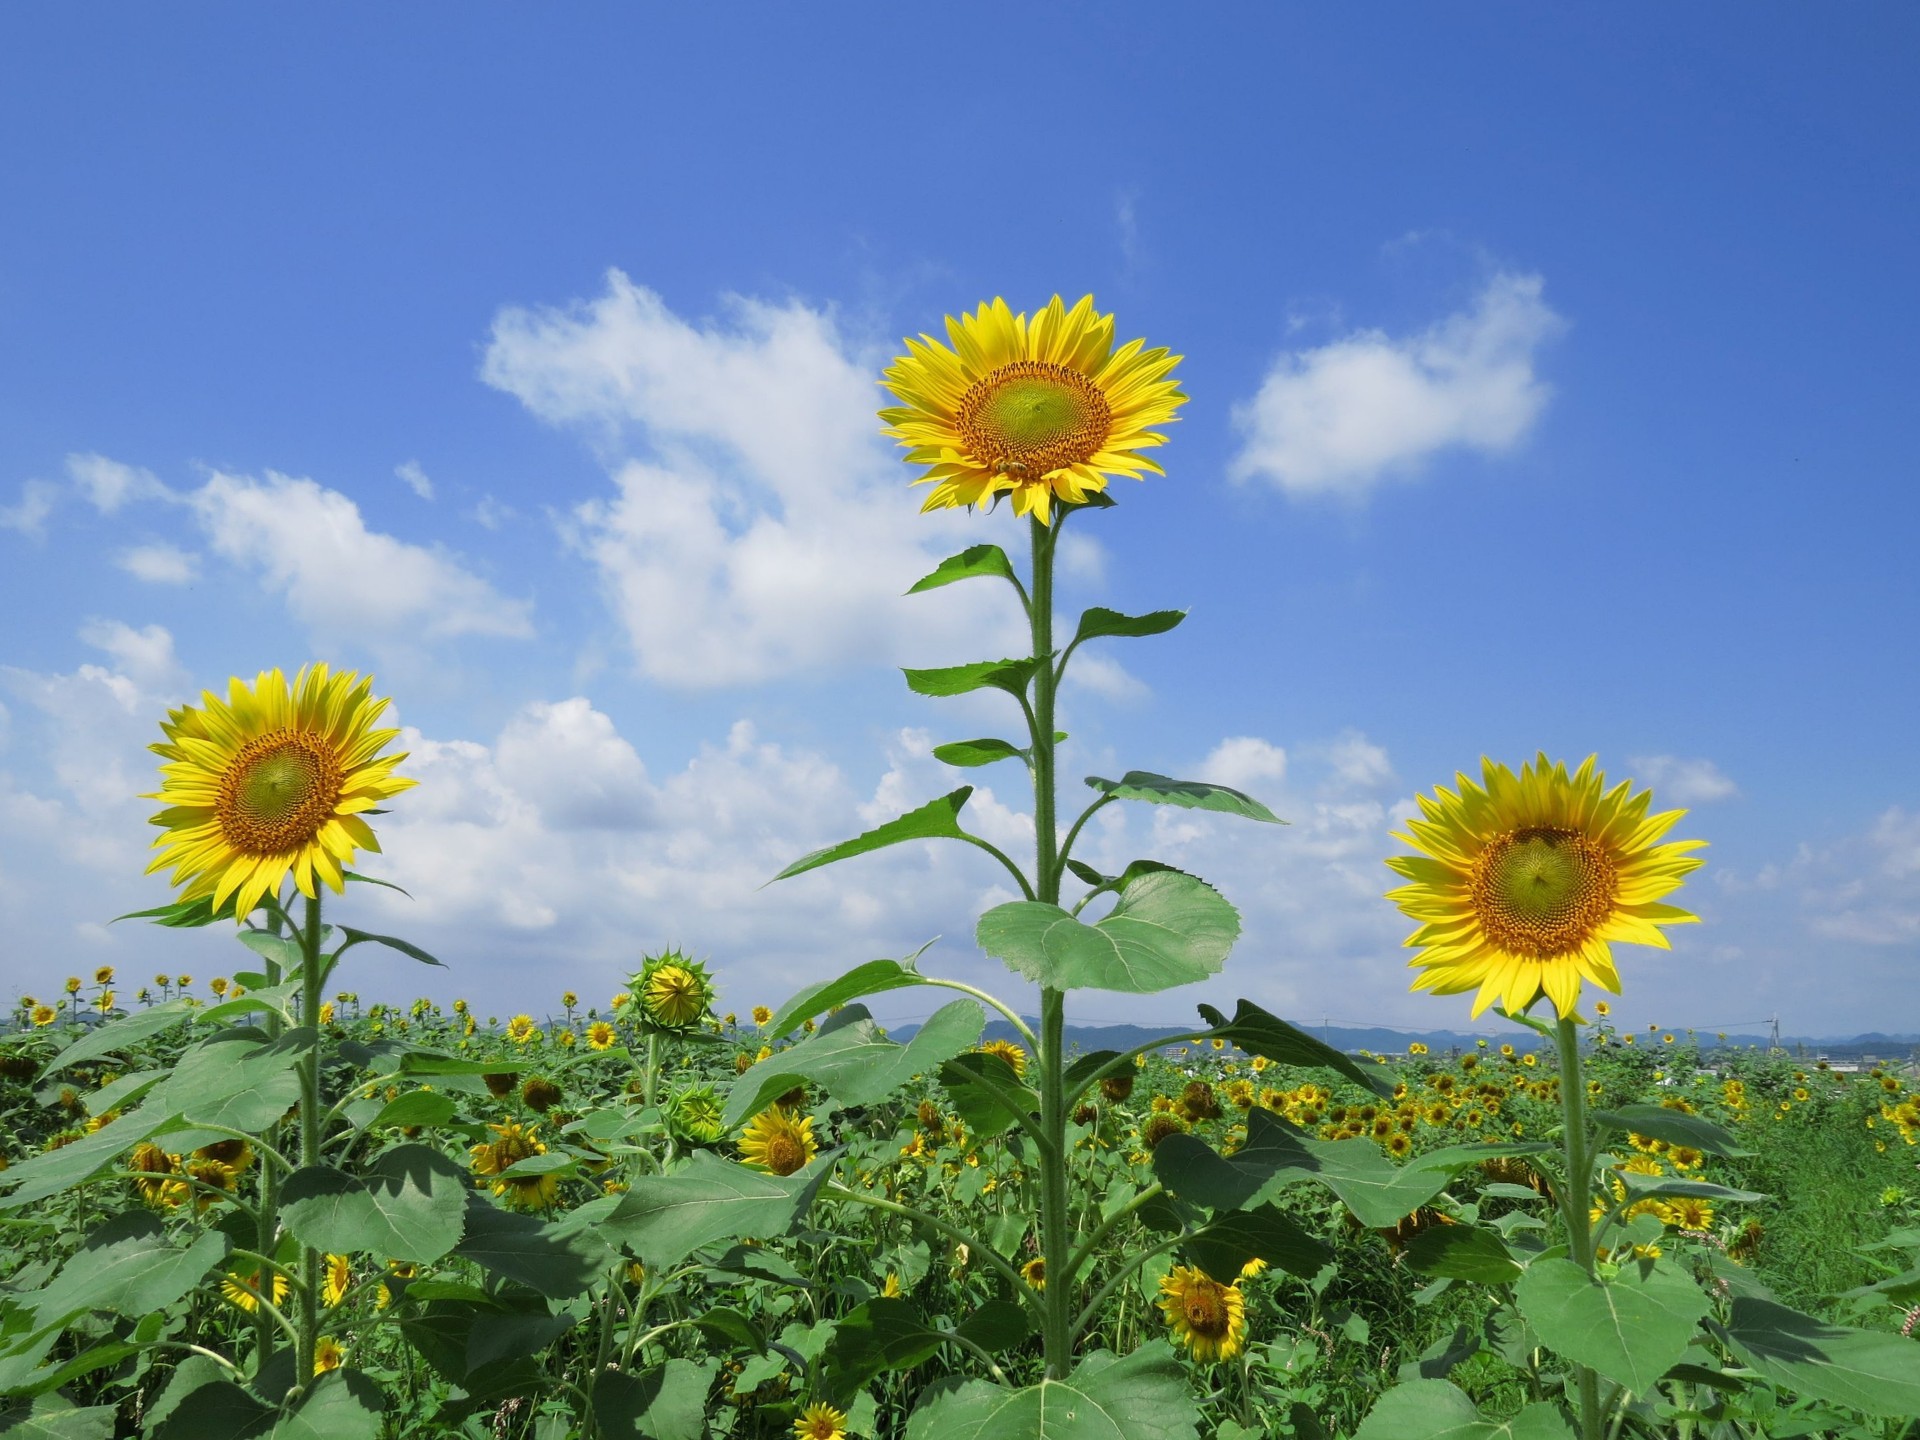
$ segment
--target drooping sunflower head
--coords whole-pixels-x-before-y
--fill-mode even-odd
[[[380,846],[362,815],[417,783],[392,773],[405,754],[380,755],[399,730],[373,728],[389,701],[371,697],[372,678],[315,664],[303,668],[290,685],[281,670],[264,671],[250,684],[234,677],[226,700],[204,691],[201,707],[178,707],[161,725],[167,738],[149,747],[163,758],[161,790],[147,796],[164,806],[151,820],[162,829],[148,873],[169,867],[184,900],[207,898],[220,910],[232,899],[235,917],[244,917],[291,873],[302,894],[314,897],[316,876],[338,892],[357,848],[378,853]]]
[[[774,1105],[754,1116],[741,1133],[739,1144],[740,1157],[745,1164],[778,1176],[787,1176],[795,1173],[813,1160],[818,1152],[810,1116],[796,1116],[781,1106]]]
[[[1178,1266],[1160,1281],[1161,1298],[1158,1302],[1172,1335],[1201,1363],[1232,1358],[1244,1348],[1247,1332],[1244,1297],[1237,1284],[1223,1286],[1198,1268]]]
[[[1661,840],[1686,811],[1650,813],[1651,792],[1633,793],[1631,780],[1609,789],[1592,756],[1573,773],[1541,754],[1516,776],[1507,766],[1483,759],[1483,785],[1459,774],[1457,792],[1441,788],[1418,798],[1422,815],[1395,836],[1423,853],[1389,858],[1388,865],[1411,882],[1387,895],[1420,925],[1404,944],[1421,952],[1408,963],[1421,971],[1412,987],[1449,995],[1475,989],[1474,1017],[1497,1001],[1517,1014],[1544,992],[1561,1016],[1573,1017],[1585,979],[1619,994],[1620,984],[1609,945],[1620,940],[1670,948],[1661,926],[1697,920],[1695,915],[1663,902],[1702,861],[1691,853],[1706,842]]]
[[[1171,422],[1185,399],[1171,373],[1182,358],[1136,340],[1114,349],[1114,316],[1097,314],[1090,294],[1068,309],[1058,295],[1038,312],[1014,314],[1001,298],[945,323],[951,348],[928,335],[904,341],[909,354],[897,357],[880,382],[902,403],[879,412],[887,434],[905,448],[907,463],[928,467],[917,483],[934,485],[922,511],[986,503],[1001,493],[1011,494],[1016,512],[1049,523],[1055,500],[1077,505],[1105,489],[1109,476],[1165,472],[1141,452],[1166,442],[1155,427]]]
[[[697,1027],[710,1013],[717,993],[705,965],[671,948],[658,955],[646,957],[640,972],[631,979],[642,1023],[661,1032],[683,1034]]]

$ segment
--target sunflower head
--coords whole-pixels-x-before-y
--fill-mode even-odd
[[[1620,992],[1610,942],[1623,941],[1670,947],[1661,926],[1697,920],[1695,915],[1663,902],[1702,861],[1691,854],[1705,842],[1660,840],[1686,811],[1649,812],[1651,792],[1633,793],[1631,780],[1609,789],[1592,756],[1573,773],[1541,754],[1516,776],[1507,766],[1483,760],[1483,785],[1459,774],[1457,792],[1442,788],[1418,799],[1422,814],[1396,836],[1422,853],[1389,858],[1388,864],[1410,882],[1387,896],[1420,925],[1405,943],[1420,952],[1409,964],[1421,971],[1412,987],[1449,995],[1475,989],[1474,1017],[1496,1002],[1517,1014],[1545,993],[1562,1017],[1574,1017],[1583,980]]]
[[[545,1153],[547,1147],[535,1136],[536,1126],[522,1127],[517,1121],[487,1127],[498,1137],[493,1141],[472,1146],[470,1168],[475,1175],[493,1177],[492,1194],[502,1197],[508,1208],[522,1210],[551,1208],[560,1190],[558,1177],[552,1173],[512,1176],[504,1173],[520,1162]]]
[[[1172,1335],[1201,1363],[1232,1358],[1244,1348],[1247,1332],[1244,1298],[1237,1284],[1224,1286],[1197,1268],[1178,1266],[1160,1281],[1161,1298],[1158,1302]]]
[[[813,1160],[818,1152],[810,1116],[797,1116],[776,1104],[754,1116],[741,1133],[739,1144],[740,1155],[745,1164],[778,1176],[792,1175]]]
[[[994,1039],[983,1042],[978,1048],[980,1053],[998,1056],[1007,1062],[1017,1077],[1024,1077],[1028,1063],[1028,1055],[1024,1048],[1014,1041],[1003,1039]]]
[[[1046,1262],[1044,1257],[1036,1256],[1023,1264],[1020,1269],[1021,1278],[1036,1291],[1044,1292],[1046,1285]]]
[[[709,1145],[718,1141],[725,1132],[725,1103],[717,1089],[709,1083],[685,1090],[673,1101],[668,1114],[668,1123],[675,1137],[685,1143]]]
[[[845,1440],[847,1415],[831,1405],[822,1402],[809,1405],[801,1413],[794,1426],[795,1440]]]
[[[350,1258],[344,1255],[328,1253],[324,1256],[322,1301],[329,1308],[337,1307],[351,1289],[353,1276]]]
[[[646,957],[640,971],[632,977],[632,990],[642,1024],[654,1031],[671,1034],[684,1034],[698,1027],[711,1011],[717,993],[705,965],[672,948],[658,955]]]
[[[291,684],[280,670],[262,671],[251,684],[234,677],[225,700],[204,691],[201,706],[176,708],[161,725],[166,739],[149,747],[163,759],[161,789],[147,797],[164,806],[151,820],[162,829],[148,873],[169,868],[183,900],[209,899],[217,911],[244,917],[291,873],[302,894],[314,897],[316,876],[338,892],[357,849],[378,852],[380,846],[362,815],[418,782],[392,773],[405,754],[380,755],[399,730],[373,728],[389,701],[371,697],[372,678],[315,664],[302,669]]]
[[[1057,295],[1038,312],[1014,314],[1001,298],[945,323],[951,348],[928,335],[904,341],[909,354],[897,357],[880,382],[902,403],[879,412],[887,434],[906,450],[906,462],[927,467],[917,483],[934,485],[922,510],[981,504],[1010,493],[1016,512],[1050,524],[1052,503],[1083,504],[1104,491],[1109,476],[1164,472],[1141,452],[1166,442],[1154,427],[1171,422],[1185,399],[1171,373],[1181,358],[1136,340],[1115,350],[1113,316],[1097,314],[1091,294],[1069,309]]]

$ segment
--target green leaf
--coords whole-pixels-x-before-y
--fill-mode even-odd
[[[1018,585],[1017,576],[1005,552],[995,544],[980,544],[941,561],[934,571],[914,583],[906,593],[910,595],[937,588],[968,578],[991,576],[1007,579]]]
[[[16,1209],[72,1188],[106,1168],[121,1154],[155,1133],[173,1117],[150,1101],[139,1110],[67,1146],[28,1158],[0,1175],[0,1183],[10,1183],[16,1188],[0,1202],[0,1211]]]
[[[1471,1399],[1454,1385],[1442,1380],[1424,1379],[1403,1382],[1388,1389],[1376,1403],[1352,1440],[1573,1440],[1574,1431],[1557,1407],[1540,1401],[1527,1405],[1510,1421],[1483,1420]]]
[[[842,1403],[881,1372],[912,1369],[928,1361],[947,1341],[944,1333],[927,1324],[904,1298],[875,1297],[837,1321],[825,1358],[835,1396]]]
[[[1757,1296],[1737,1296],[1732,1302],[1728,1324],[1712,1327],[1740,1358],[1772,1382],[1805,1397],[1851,1407],[1879,1417],[1908,1418],[1920,1413],[1920,1342],[1897,1334],[1829,1324]]]
[[[150,918],[157,924],[174,928],[198,928],[213,923],[216,919],[231,918],[231,905],[223,907],[224,913],[216,911],[209,896],[196,899],[179,901],[163,906],[116,916],[110,923],[136,918]]]
[[[976,1140],[991,1139],[1040,1110],[1038,1095],[1023,1083],[1005,1056],[984,1052],[971,1052],[958,1055],[939,1068],[939,1079],[958,1115]],[[1021,1110],[1009,1109],[985,1080],[1021,1102]]]
[[[1382,1096],[1391,1096],[1395,1077],[1383,1066],[1364,1064],[1247,1000],[1240,999],[1231,1022],[1217,1008],[1203,1003],[1198,1008],[1200,1015],[1213,1028],[1212,1035],[1226,1040],[1250,1054],[1262,1056],[1273,1062],[1305,1068],[1329,1068]]]
[[[58,1395],[45,1395],[28,1404],[0,1409],[0,1436],[8,1440],[109,1440],[115,1431],[118,1408],[114,1405],[78,1407]]]
[[[927,980],[913,967],[919,956],[935,942],[929,941],[905,960],[877,959],[858,966],[835,979],[811,986],[795,994],[779,1010],[763,1031],[769,1041],[789,1033],[803,1020],[855,999],[892,990],[926,984]]]
[[[468,1337],[466,1360],[467,1375],[472,1375],[491,1365],[527,1359],[539,1354],[577,1323],[573,1315],[531,1312],[476,1316]]]
[[[42,1078],[49,1077],[76,1064],[124,1049],[166,1031],[188,1019],[195,1012],[195,1004],[189,997],[179,997],[148,1009],[135,1012],[91,1030],[55,1056],[42,1073]]]
[[[297,939],[260,929],[242,928],[236,936],[242,944],[271,964],[279,967],[282,975],[299,975],[305,959]]]
[[[266,1129],[299,1100],[298,1060],[314,1039],[314,1031],[296,1028],[274,1039],[258,1029],[236,1028],[215,1033],[181,1055],[167,1084],[149,1104],[200,1123],[254,1132]]]
[[[1023,696],[1036,668],[1032,657],[1022,658],[977,662],[955,666],[921,669],[907,668],[902,670],[909,688],[913,693],[931,697],[950,697],[986,688],[995,688],[1015,696]]]
[[[779,1178],[700,1151],[692,1156],[686,1167],[670,1174],[635,1177],[617,1209],[599,1227],[609,1242],[630,1246],[649,1267],[680,1263],[695,1250],[722,1240],[774,1237],[786,1233],[807,1210],[832,1169],[832,1157],[822,1156],[792,1176]]]
[[[1028,751],[1014,746],[1009,742],[991,737],[966,741],[952,742],[933,747],[933,757],[945,764],[960,767],[979,767],[1008,758],[1028,759]]]
[[[185,1396],[172,1411],[159,1429],[156,1440],[260,1440],[271,1433],[278,1413],[243,1387],[228,1380],[220,1380],[198,1387]]]
[[[323,1373],[306,1388],[291,1414],[283,1416],[271,1431],[272,1440],[380,1440],[385,1399],[378,1384],[360,1371],[341,1369]]]
[[[930,1074],[947,1060],[978,1041],[985,1025],[984,1012],[975,1001],[959,998],[936,1011],[905,1046],[886,1038],[863,1005],[853,1004],[830,1018],[817,1034],[754,1065],[734,1083],[726,1106],[725,1123],[730,1131],[802,1081],[816,1084],[845,1106],[869,1105],[896,1091],[916,1074]]]
[[[1072,642],[1073,648],[1087,640],[1106,637],[1146,637],[1171,631],[1185,619],[1188,612],[1181,610],[1160,610],[1137,616],[1131,616],[1097,605],[1083,612]]]
[[[1691,1197],[1726,1203],[1755,1203],[1766,1199],[1765,1194],[1730,1188],[1711,1183],[1672,1176],[1648,1176],[1629,1171],[1614,1171],[1615,1176],[1621,1180],[1633,1200],[1663,1197]]]
[[[390,1126],[435,1127],[443,1126],[453,1119],[457,1108],[455,1102],[447,1095],[425,1091],[416,1091],[402,1094],[386,1104],[369,1123],[369,1127]]]
[[[1563,1258],[1534,1262],[1516,1283],[1516,1300],[1523,1315],[1549,1348],[1639,1394],[1647,1393],[1667,1370],[1681,1359],[1701,1320],[1712,1308],[1708,1297],[1690,1276],[1654,1261],[1629,1262],[1609,1281],[1591,1280],[1579,1266]]]
[[[962,787],[852,839],[814,851],[789,865],[767,884],[854,856],[912,840],[963,837],[965,833],[959,825],[958,816],[973,791],[971,785]]]
[[[1257,1258],[1299,1278],[1310,1279],[1334,1259],[1333,1249],[1304,1229],[1294,1218],[1268,1203],[1251,1210],[1227,1212],[1187,1238],[1185,1250],[1196,1265],[1221,1284],[1234,1284],[1249,1261]]]
[[[1740,1148],[1734,1137],[1720,1126],[1698,1116],[1656,1105],[1631,1105],[1594,1113],[1592,1119],[1601,1126],[1664,1141],[1671,1145],[1687,1146],[1712,1155],[1731,1158],[1752,1155],[1752,1151]]]
[[[705,1406],[714,1364],[698,1365],[687,1359],[673,1358],[660,1369],[634,1375],[621,1371],[604,1371],[594,1381],[593,1408],[598,1434],[610,1440],[701,1440],[706,1433]]]
[[[167,1245],[165,1228],[157,1217],[141,1210],[116,1215],[94,1229],[46,1288],[30,1299],[41,1325],[62,1322],[73,1315],[101,1309],[136,1318],[166,1308],[190,1293],[209,1270],[227,1256],[228,1238],[216,1229],[204,1232],[182,1250]]]
[[[375,943],[397,951],[423,963],[446,969],[445,964],[429,953],[407,941],[394,937],[371,933],[343,926],[340,931],[346,938],[339,950],[335,952],[335,959],[352,945],[362,943]]]
[[[327,1166],[307,1167],[288,1176],[281,1193],[282,1214],[289,1231],[304,1244],[336,1253],[368,1252],[408,1262],[430,1262],[444,1256],[461,1241],[466,1205],[466,1172],[438,1151],[424,1145],[401,1145],[382,1152],[365,1169],[364,1178]]]
[[[1442,1225],[1422,1229],[1407,1242],[1405,1252],[1407,1264],[1421,1273],[1488,1284],[1506,1284],[1518,1278],[1523,1269],[1497,1231],[1471,1224]]]
[[[1186,1371],[1164,1340],[1153,1340],[1119,1360],[1103,1350],[1088,1354],[1070,1378],[1012,1390],[981,1380],[968,1381],[915,1410],[909,1420],[905,1440],[1195,1440],[1199,1413],[1189,1391]]]
[[[552,1299],[568,1299],[584,1293],[603,1276],[614,1258],[606,1239],[595,1228],[548,1222],[531,1215],[507,1211],[476,1194],[467,1198],[464,1235],[454,1252],[493,1273],[519,1282]]]
[[[1150,772],[1129,770],[1118,782],[1087,776],[1085,783],[1094,789],[1113,798],[1207,810],[1272,823],[1285,823],[1265,806],[1238,790],[1208,782],[1176,780]]]
[[[344,881],[369,884],[396,891],[410,899],[414,898],[405,889],[392,882],[347,870],[342,872]]]
[[[1084,924],[1059,906],[1036,901],[1011,902],[987,911],[977,924],[977,940],[983,950],[1003,960],[1011,969],[1043,986],[1058,989],[1093,988],[1145,994],[1204,979],[1220,969],[1241,928],[1237,910],[1205,882],[1179,871],[1167,870],[1142,875],[1126,886],[1113,910],[1095,925]]]

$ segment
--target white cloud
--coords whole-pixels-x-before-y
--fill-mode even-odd
[[[1563,328],[1563,322],[1541,299],[1541,276],[1502,272],[1489,281],[1471,308],[1448,317],[1419,334],[1396,338],[1378,330],[1361,330],[1325,346],[1281,355],[1253,399],[1234,407],[1234,420],[1245,439],[1229,470],[1236,479],[1264,478],[1291,495],[1362,495],[1383,476],[1415,473],[1431,455],[1456,446],[1491,454],[1509,450],[1523,439],[1547,402],[1550,388],[1534,374],[1538,348]]]
[[[410,459],[397,466],[394,473],[400,479],[422,500],[430,501],[434,500],[434,489],[432,481],[417,461]]]
[[[1813,933],[1821,937],[1879,947],[1909,947],[1920,941],[1920,815],[1896,806],[1884,811],[1867,831],[1823,848],[1804,848],[1788,871],[1802,886],[1801,895]]]
[[[113,514],[128,503],[142,500],[175,498],[172,492],[151,472],[96,453],[76,453],[67,455],[65,463],[69,478],[91,504],[103,514]]]
[[[1362,790],[1375,788],[1389,781],[1393,773],[1386,749],[1372,743],[1359,731],[1342,732],[1326,749],[1327,759],[1337,780],[1344,786]]]
[[[1195,778],[1245,791],[1255,791],[1261,783],[1279,783],[1287,777],[1287,755],[1284,749],[1258,737],[1241,736],[1224,739],[1201,763]]]
[[[105,652],[117,662],[120,670],[148,692],[171,691],[183,685],[188,677],[175,656],[172,635],[163,627],[156,624],[137,629],[119,621],[95,619],[87,622],[80,631],[80,638],[89,645]]]
[[[44,538],[45,523],[51,513],[58,488],[37,478],[22,482],[20,502],[12,506],[0,507],[0,529],[13,529],[33,539]]]
[[[680,687],[745,684],[852,663],[937,664],[1019,644],[1014,607],[975,584],[907,600],[902,593],[946,552],[978,539],[980,529],[957,514],[918,516],[907,488],[909,475],[877,435],[874,358],[852,354],[829,314],[800,305],[730,298],[724,322],[690,323],[671,312],[658,295],[614,270],[601,298],[560,310],[505,309],[497,318],[481,375],[547,421],[586,429],[609,454],[616,494],[581,505],[568,517],[567,532],[595,565],[643,674]]]
[[[1711,759],[1686,759],[1669,755],[1629,756],[1629,764],[1636,770],[1639,781],[1654,788],[1658,799],[1685,806],[1709,803],[1736,797],[1741,793],[1735,783],[1721,772]]]
[[[504,522],[517,516],[517,511],[490,495],[482,497],[471,512],[471,518],[488,530],[495,531],[499,530]]]
[[[413,545],[367,527],[354,501],[309,479],[268,472],[264,480],[215,472],[189,501],[215,552],[240,566],[256,570],[267,589],[282,594],[294,616],[320,634],[356,638],[447,637],[469,634],[521,637],[532,635],[528,603],[503,596],[442,549]]]
[[[124,571],[143,581],[159,584],[186,584],[198,577],[198,557],[171,544],[157,542],[128,548],[116,556],[115,563]]]

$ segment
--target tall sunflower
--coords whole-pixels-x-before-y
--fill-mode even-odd
[[[1068,311],[1059,295],[1034,315],[1014,314],[1001,298],[945,323],[952,349],[927,335],[904,341],[909,354],[897,357],[880,382],[903,404],[879,411],[886,433],[906,449],[906,462],[928,467],[917,483],[934,485],[922,510],[980,504],[1010,492],[1016,513],[1049,522],[1054,499],[1076,504],[1105,489],[1108,476],[1165,472],[1139,452],[1166,442],[1153,427],[1170,422],[1186,398],[1170,375],[1182,357],[1134,341],[1114,349],[1114,316],[1097,314],[1090,294]]]
[[[1619,994],[1620,984],[1609,946],[1617,940],[1671,948],[1660,926],[1695,921],[1697,916],[1661,901],[1704,862],[1692,855],[1705,841],[1660,841],[1686,811],[1650,813],[1651,792],[1633,793],[1631,780],[1609,789],[1591,756],[1573,774],[1541,753],[1516,776],[1507,766],[1483,759],[1483,786],[1460,773],[1457,792],[1437,787],[1432,797],[1418,796],[1423,818],[1409,820],[1401,839],[1424,853],[1390,858],[1388,865],[1411,882],[1387,895],[1420,926],[1404,943],[1421,951],[1409,964],[1421,970],[1412,987],[1450,995],[1478,988],[1471,1013],[1476,1017],[1496,1001],[1517,1014],[1544,992],[1562,1017],[1573,1016],[1584,979]]]
[[[162,789],[147,797],[165,806],[151,820],[163,830],[147,873],[170,867],[184,899],[209,898],[218,910],[231,898],[236,916],[244,917],[291,872],[301,893],[314,897],[316,876],[338,892],[357,849],[379,852],[379,844],[362,814],[418,783],[392,773],[405,754],[380,755],[399,730],[372,728],[389,701],[371,697],[372,677],[332,671],[323,663],[303,667],[290,686],[281,670],[262,671],[251,685],[234,677],[225,700],[203,691],[201,707],[179,706],[161,723],[166,739],[149,747],[164,759]]]

